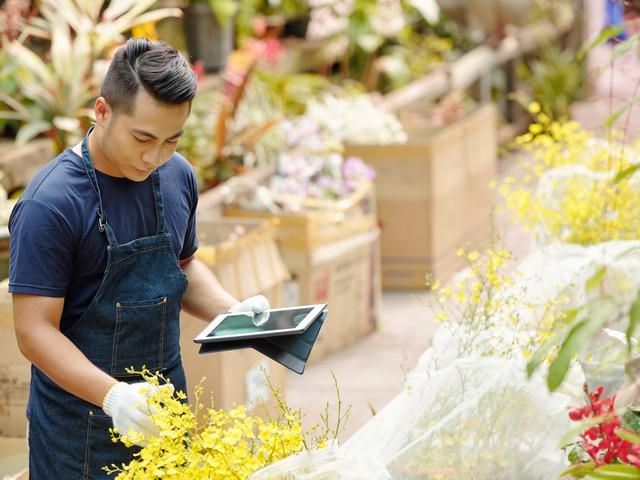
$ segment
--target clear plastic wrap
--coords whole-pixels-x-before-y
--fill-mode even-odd
[[[407,480],[453,479],[484,480],[545,480],[558,477],[567,464],[559,447],[560,439],[569,427],[567,408],[570,398],[562,394],[550,394],[539,376],[527,381],[523,365],[512,360],[476,357],[456,360],[432,375],[414,371],[406,388],[341,447],[323,451],[299,454],[272,465],[254,474],[250,480],[390,479]]]
[[[548,245],[534,252],[521,262],[513,284],[501,291],[500,295],[519,295],[518,324],[512,322],[512,312],[498,312],[492,328],[479,331],[451,321],[438,328],[432,342],[408,377],[404,390],[340,447],[290,457],[255,474],[251,480],[399,479],[538,480],[557,478],[567,464],[560,442],[570,426],[566,408],[580,399],[585,378],[581,364],[586,371],[588,383],[593,387],[603,384],[610,389],[616,389],[622,380],[625,343],[620,327],[640,287],[640,241],[613,241],[588,247],[565,244]],[[524,347],[543,319],[544,304],[563,295],[565,307],[577,307],[603,293],[612,296],[620,306],[618,314],[572,366],[558,392],[549,394],[545,381],[546,374],[544,365],[530,380],[526,378]],[[601,279],[588,289],[587,282],[599,272]]]

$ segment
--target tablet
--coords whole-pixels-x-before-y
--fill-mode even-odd
[[[269,337],[283,335],[287,335],[304,332],[322,312],[326,307],[326,303],[286,308],[273,309],[269,310],[268,321],[257,327],[253,322],[253,314],[240,312],[222,314],[218,316],[193,340],[197,343],[208,343],[234,340]]]

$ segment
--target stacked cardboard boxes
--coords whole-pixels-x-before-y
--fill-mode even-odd
[[[291,280],[285,283],[284,306],[327,303],[329,307],[329,313],[308,361],[316,361],[351,344],[373,330],[378,319],[380,302],[379,239],[375,208],[375,192],[371,184],[363,183],[359,189],[346,198],[335,201],[307,199],[291,199],[302,205],[300,212],[276,214],[242,209],[237,206],[226,206],[225,215],[265,218],[270,218],[277,226],[277,242],[284,261],[291,275]]]
[[[332,353],[347,347],[374,330],[379,314],[380,295],[379,272],[379,233],[376,228],[311,250],[282,249],[283,258],[292,275],[292,281],[287,283],[286,302],[292,304],[304,304],[327,303],[329,313],[312,351],[309,362],[317,361]]]
[[[349,145],[346,154],[360,157],[377,170],[376,187],[377,209],[382,231],[381,245],[382,281],[384,288],[425,288],[427,273],[444,281],[454,272],[465,266],[464,260],[455,254],[458,248],[467,245],[475,249],[488,245],[492,230],[491,215],[493,204],[489,184],[495,177],[497,165],[497,126],[495,106],[488,104],[434,134],[419,126],[405,125],[410,140],[402,145]]]
[[[239,300],[258,294],[265,294],[274,309],[282,304],[283,282],[290,276],[283,263],[275,242],[275,230],[268,220],[224,219],[198,223],[200,246],[197,257],[211,269],[225,289]],[[183,312],[181,316],[181,345],[183,362],[187,377],[189,393],[191,397],[195,388],[202,380],[203,394],[201,400],[206,404],[213,398],[215,408],[229,408],[236,404],[243,404],[251,409],[258,406],[271,408],[275,405],[269,382],[284,396],[286,384],[286,369],[251,349],[246,349],[203,355],[198,354],[198,346],[192,340],[205,327],[206,323]]]

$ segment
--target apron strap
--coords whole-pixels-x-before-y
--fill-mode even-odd
[[[98,207],[97,211],[98,219],[98,227],[100,232],[105,232],[110,246],[117,246],[117,241],[114,233],[107,221],[106,213],[105,213],[95,170],[93,165],[88,147],[88,136],[91,130],[90,130],[84,138],[82,144],[82,157],[83,163],[91,184],[98,197]]]
[[[98,218],[98,227],[100,231],[106,233],[107,239],[110,246],[118,246],[117,240],[113,231],[107,220],[95,171],[88,147],[88,137],[93,129],[93,126],[85,136],[82,142],[82,157],[83,163],[91,184],[98,197],[98,208],[97,212]],[[165,234],[165,229],[164,206],[160,183],[160,176],[157,168],[151,173],[152,187],[155,202],[156,216],[156,234]]]
[[[152,172],[151,176],[156,210],[156,224],[157,228],[156,235],[165,234],[165,226],[164,207],[163,200],[160,183],[160,176],[157,168]]]

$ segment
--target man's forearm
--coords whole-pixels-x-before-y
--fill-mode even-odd
[[[65,299],[40,296],[13,294],[13,312],[18,346],[25,357],[41,370],[55,383],[68,392],[100,407],[106,393],[117,381],[92,363],[58,328]]]
[[[183,298],[182,305],[184,310],[188,313],[203,320],[208,321],[212,319],[217,315],[228,311],[230,307],[238,303],[238,300],[226,291],[221,285],[213,273],[201,262],[194,258],[183,265],[183,269],[188,281],[188,286]]]
[[[102,407],[102,402],[107,392],[118,381],[91,363],[87,358],[70,340],[54,327],[48,324],[41,324],[20,341],[20,348],[25,357],[41,370],[55,383],[68,392],[93,404]]]

